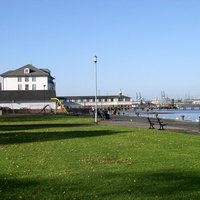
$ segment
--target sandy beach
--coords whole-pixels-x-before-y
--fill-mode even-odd
[[[101,124],[118,125],[123,126],[127,126],[139,128],[144,128],[148,129],[149,127],[149,123],[146,117],[127,116],[117,115],[112,115],[110,120],[104,120],[100,121]],[[182,120],[163,119],[162,120],[163,122],[167,124],[165,128],[165,130],[169,130],[191,134],[200,135],[199,128],[199,124],[198,122],[194,122],[183,120]],[[159,125],[155,125],[155,128],[158,129],[159,127]]]

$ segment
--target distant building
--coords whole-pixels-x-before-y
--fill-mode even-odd
[[[123,93],[119,93],[119,95],[113,95],[97,96],[97,104],[98,108],[114,109],[115,108],[123,109],[127,109],[131,108],[133,103],[131,97],[125,96],[121,94]],[[62,100],[63,104],[67,106],[72,108],[74,107],[78,108],[79,107],[95,107],[95,96],[60,96],[59,99]]]
[[[11,70],[7,72],[0,74],[0,107],[8,107],[12,109],[19,109],[23,108],[32,109],[41,109],[48,105],[54,110],[57,104],[51,100],[52,97],[56,97],[54,78],[51,74],[50,70],[46,69],[39,69],[29,64],[15,70]]]

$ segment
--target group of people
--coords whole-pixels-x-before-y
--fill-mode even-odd
[[[105,109],[101,111],[97,110],[99,111],[97,111],[98,117],[103,119],[106,120],[110,119],[110,115],[106,109]]]

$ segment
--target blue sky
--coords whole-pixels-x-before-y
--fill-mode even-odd
[[[16,69],[30,63],[39,68],[49,68],[56,79],[56,83],[57,95],[95,95],[95,82],[93,56],[98,55],[98,94],[105,95],[117,94],[121,88],[123,94],[136,98],[136,92],[141,93],[143,97],[147,99],[160,98],[162,90],[169,98],[180,98],[193,97],[200,98],[200,11],[200,0],[0,0],[0,74],[11,69]]]

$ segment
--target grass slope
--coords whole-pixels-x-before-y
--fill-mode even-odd
[[[200,137],[198,136],[162,131],[113,126],[95,125],[92,118],[78,117],[56,116],[25,116],[23,117],[0,117],[0,124],[0,199],[46,199],[50,200],[67,199],[86,199],[102,199],[115,200],[122,199],[147,200],[164,199],[177,200],[200,199],[200,166],[199,155]]]

